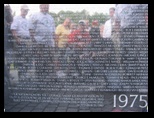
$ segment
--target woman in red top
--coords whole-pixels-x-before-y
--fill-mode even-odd
[[[74,49],[74,54],[72,56],[73,58],[72,59],[74,60],[70,61],[74,63],[72,64],[76,66],[75,67],[79,74],[81,75],[82,72],[80,68],[79,70],[79,60],[83,55],[84,51],[82,50],[87,47],[86,46],[90,43],[91,39],[90,38],[89,32],[86,31],[86,26],[84,21],[79,21],[79,25],[77,30],[73,31],[69,36],[69,40],[68,41],[69,45],[71,45],[73,51]]]

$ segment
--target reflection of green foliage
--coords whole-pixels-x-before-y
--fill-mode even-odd
[[[79,20],[84,20],[82,19],[86,20],[89,20],[90,25],[92,21],[93,20],[97,20],[101,23],[105,23],[105,21],[109,19],[109,16],[107,14],[99,13],[96,12],[92,15],[90,15],[88,11],[84,10],[80,11],[82,12],[76,11],[77,12],[69,11],[65,11],[61,10],[60,12],[56,14],[57,13],[51,12],[50,11],[50,16],[51,14],[53,18],[54,18],[56,26],[59,24],[64,23],[62,22],[66,19],[64,18],[69,18],[73,21],[71,22],[78,23]]]

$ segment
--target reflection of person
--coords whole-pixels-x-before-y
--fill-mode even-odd
[[[117,28],[120,28],[121,32],[121,39],[120,37],[122,52],[122,66],[125,71],[124,79],[132,79],[130,80],[136,79],[140,79],[142,78],[147,81],[148,73],[147,60],[148,48],[147,50],[148,42],[148,34],[147,30],[143,31],[143,27],[144,28],[146,23],[144,17],[145,19],[145,14],[146,13],[142,12],[148,10],[148,4],[118,4],[116,7],[115,15],[116,17],[116,22],[115,24]],[[144,64],[144,68],[143,70],[143,66]],[[145,73],[144,74],[144,75],[141,74]]]
[[[91,28],[89,25],[89,20],[84,20],[84,21],[86,25],[86,31],[88,31],[89,32]]]
[[[101,38],[103,38],[104,26],[104,24],[101,24],[100,27],[100,34]]]
[[[89,32],[92,39],[97,40],[100,38],[100,28],[98,26],[99,24],[97,20],[95,20],[92,22],[92,26]]]
[[[119,31],[116,31],[115,26],[114,28],[115,18],[115,8],[110,8],[109,12],[111,20],[110,18],[110,25],[109,23],[110,27],[110,32],[109,33],[110,35],[109,36],[112,40],[114,44],[114,48],[116,56],[117,63],[121,64],[120,63],[120,59],[121,61],[120,56],[120,42],[119,35]]]
[[[8,51],[12,50],[12,46],[10,46],[10,44],[8,40],[9,40],[9,35],[8,37],[9,29],[11,27],[9,27],[13,20],[12,14],[11,13],[11,9],[9,5],[5,6],[4,7],[4,48],[5,62],[4,68],[5,74],[4,72],[6,79],[7,77],[7,81],[10,77],[10,69],[7,67],[10,67],[10,62],[8,62],[8,58],[13,55],[10,54],[7,54]]]
[[[89,51],[88,50],[84,51],[84,47],[85,49],[89,44],[91,40],[89,33],[89,32],[86,31],[86,26],[84,21],[82,20],[78,22],[80,23],[79,24],[78,29],[73,32],[69,35],[69,40],[68,42],[72,44],[70,45],[74,45],[74,52],[73,57],[74,57],[72,62],[75,64],[75,68],[78,74],[80,75],[82,74],[82,70],[80,68],[81,63],[79,63],[79,60],[82,58],[83,54],[87,54],[87,52],[85,51]],[[72,65],[72,70],[74,70],[73,66]]]
[[[64,22],[63,23],[63,24],[58,25],[56,29],[56,34],[58,37],[57,41],[58,39],[58,48],[66,48],[67,40],[68,42],[68,37],[67,37],[70,33],[70,26],[71,20],[68,18],[66,18]]]
[[[4,69],[4,104],[6,104],[9,100],[10,97],[9,96],[12,90],[10,88],[9,90],[10,84],[10,77],[11,79],[10,74],[10,69],[7,67],[10,67],[10,63],[8,62],[8,58],[12,56],[11,54],[7,54],[8,51],[12,50],[12,48],[9,43],[8,41],[9,39],[8,33],[9,33],[10,24],[12,23],[13,19],[11,12],[11,7],[9,5],[5,5],[4,8],[4,58],[5,56],[4,60],[5,58]]]
[[[112,26],[112,25],[114,21],[114,16],[115,8],[110,8],[109,11],[110,19],[105,22],[103,34],[103,38],[111,38]]]
[[[42,72],[48,75],[46,76],[47,77],[52,77],[48,74],[53,73],[54,68],[53,64],[54,52],[55,42],[54,38],[55,34],[55,25],[53,17],[48,13],[49,11],[49,4],[40,4],[40,12],[35,14],[31,15],[30,19],[31,27],[31,34],[33,41],[34,46],[33,51],[34,52],[33,56],[36,62],[35,66],[36,68],[36,72],[38,76],[43,77],[41,74]],[[47,68],[49,71],[47,72],[46,73]],[[50,71],[50,73],[48,72]],[[43,69],[44,68],[46,69]]]
[[[29,51],[29,50],[31,42],[29,30],[29,23],[27,19],[26,20],[26,16],[28,13],[29,9],[27,5],[22,5],[21,8],[21,15],[14,17],[13,23],[11,24],[11,28],[13,35],[14,39],[15,38],[17,46],[17,51],[21,53],[18,56],[18,58],[21,62],[20,58],[21,58],[23,62],[18,63],[19,78],[27,72],[28,68],[27,64],[31,64],[29,63],[30,59],[30,55],[26,53]],[[22,71],[23,69],[24,71],[24,72]]]
[[[64,24],[61,24],[56,27],[56,31],[55,31],[57,36],[58,50],[59,56],[59,60],[61,64],[61,66],[62,68],[60,69],[64,71],[65,69],[64,62],[65,64],[66,60],[64,56],[65,56],[65,54],[67,46],[68,40],[68,36],[70,33],[70,26],[71,20],[68,18],[66,18],[64,22],[62,23]]]
[[[76,30],[77,28],[77,24],[75,23],[71,23],[70,28],[70,32],[72,32]]]
[[[89,33],[91,37],[91,51],[94,53],[98,51],[97,48],[97,46],[96,46],[98,42],[100,39],[100,28],[97,26],[99,25],[98,20],[94,20],[92,23],[92,26],[89,32]]]
[[[70,69],[71,66],[69,65],[71,60],[72,60],[72,59],[74,52],[74,45],[72,43],[68,42],[67,45],[65,57],[66,57],[68,66],[67,71],[67,73],[68,75],[69,73],[71,76],[72,73],[70,74]],[[70,33],[68,37],[70,37],[71,33],[72,33],[77,30],[77,24],[75,23],[71,23],[70,28]]]

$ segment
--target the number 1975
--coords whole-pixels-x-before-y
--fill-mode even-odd
[[[129,99],[131,98],[133,98],[133,100],[130,105],[130,107],[133,107],[135,102],[136,102],[136,100],[139,96],[139,100],[140,104],[142,103],[145,105],[141,106],[143,105],[139,105],[139,107],[143,108],[147,107],[148,104],[146,99],[144,99],[148,96],[146,95],[129,95],[129,98],[128,97],[127,95],[123,94],[122,94],[118,97],[118,101],[124,104],[122,105],[120,105],[118,106],[122,108],[127,106],[128,102]],[[117,102],[116,104],[117,100],[117,95],[114,95],[114,100],[113,107],[117,107]]]

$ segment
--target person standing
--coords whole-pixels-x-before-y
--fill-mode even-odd
[[[77,28],[77,24],[75,23],[71,23],[70,28],[70,33],[76,30]]]
[[[33,56],[35,60],[35,64],[37,77],[41,82],[41,79],[46,78],[50,78],[51,80],[51,76],[50,73],[53,74],[54,72],[54,62],[53,64],[54,59],[54,55],[55,49],[54,51],[55,45],[55,23],[53,18],[49,13],[49,9],[50,5],[48,4],[40,4],[39,9],[40,7],[40,12],[36,13],[37,14],[32,14],[30,18],[30,27],[31,35],[33,42]]]
[[[26,75],[28,68],[29,70],[29,66],[31,59],[30,61],[31,56],[29,51],[31,51],[30,49],[31,41],[29,29],[29,23],[27,19],[26,20],[26,16],[28,13],[29,9],[27,5],[22,5],[21,8],[21,14],[18,16],[14,17],[13,22],[11,25],[11,28],[10,28],[12,32],[14,38],[16,42],[16,47],[18,54],[18,60],[16,61],[20,61],[18,63],[18,71],[20,81],[22,79],[20,78],[25,79],[25,73]],[[22,75],[23,77],[21,77]]]
[[[61,69],[59,69],[63,72],[60,74],[64,74],[64,70],[66,69],[66,65],[64,64],[66,64],[66,60],[65,55],[68,42],[68,36],[70,33],[70,28],[71,20],[68,18],[66,18],[64,22],[62,23],[64,24],[61,24],[56,27],[56,31],[55,31],[57,38],[58,49],[58,53],[59,57],[58,58],[60,59],[58,59],[60,63],[61,67]]]
[[[11,9],[9,5],[5,5],[7,6],[4,6],[4,49],[5,63],[4,70],[5,68],[5,78],[6,76],[9,80],[10,76],[10,64],[12,64],[8,61],[12,61],[10,59],[11,56],[12,58],[12,54],[10,54],[10,51],[13,51],[13,47],[12,42],[9,41],[11,40],[9,36],[10,26],[13,21],[13,17],[11,13],[12,10]]]
[[[98,45],[95,43],[99,42],[97,41],[100,40],[100,28],[97,26],[99,25],[97,20],[95,20],[92,22],[92,26],[89,32],[90,35],[92,40],[91,42],[92,44],[92,48],[95,48],[94,45]],[[94,51],[94,52],[98,50],[94,49],[93,49]]]
[[[105,22],[103,34],[103,38],[111,38],[112,28],[112,24],[114,23],[114,19],[115,7],[114,9],[113,7],[109,9],[109,11],[110,19]]]
[[[4,57],[5,61],[4,66],[4,105],[9,102],[9,99],[10,93],[13,91],[9,89],[10,85],[11,85],[10,80],[11,76],[10,78],[10,69],[7,67],[10,67],[10,62],[8,62],[8,58],[12,56],[11,54],[7,54],[8,50],[9,52],[11,48],[12,51],[12,46],[10,46],[9,41],[8,43],[9,38],[8,34],[9,30],[10,27],[9,27],[13,20],[13,17],[11,13],[11,7],[9,5],[5,5],[4,8]]]
[[[69,39],[68,41],[71,45],[75,45],[72,47],[74,47],[74,51],[72,63],[72,70],[78,71],[76,72],[78,73],[74,72],[80,76],[83,74],[83,70],[82,69],[84,62],[80,62],[81,59],[82,61],[82,57],[88,54],[89,56],[90,48],[89,49],[91,40],[90,35],[88,31],[86,31],[86,25],[84,21],[82,20],[80,20],[78,24],[78,29],[73,32],[69,35]],[[73,66],[74,65],[76,66]]]
[[[146,26],[146,18],[145,14],[148,10],[148,4],[119,4],[116,6],[115,17],[116,15],[116,20],[115,25],[116,29],[120,29],[120,39],[122,51],[121,53],[122,57],[121,61],[122,63],[122,67],[125,72],[124,71],[124,76],[123,78],[127,80],[127,79],[131,80],[138,79],[148,82],[148,38],[148,28],[144,27]],[[146,87],[141,90],[147,90],[147,86],[143,86]]]
[[[86,25],[86,31],[88,31],[89,32],[91,28],[89,24],[89,20],[84,20],[84,21]]]
[[[66,51],[65,57],[67,60],[68,67],[67,65],[68,69],[67,67],[67,75],[72,75],[71,71],[73,70],[69,69],[72,67],[68,64],[71,64],[72,59],[73,61],[74,49],[74,45],[73,44],[69,42],[69,38],[68,41]],[[72,33],[77,30],[77,24],[75,23],[71,23],[70,28],[70,33],[68,37],[70,38],[71,34]]]
[[[101,38],[103,38],[104,26],[104,24],[101,24],[100,27],[100,34]]]

